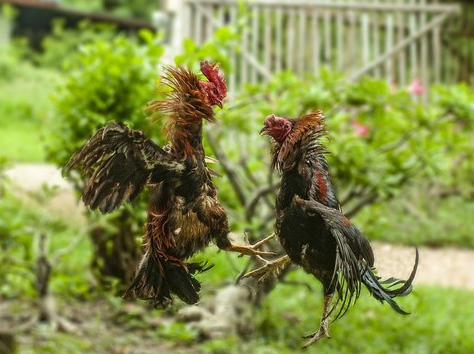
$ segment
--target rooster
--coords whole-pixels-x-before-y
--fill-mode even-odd
[[[144,253],[135,276],[127,292],[134,291],[139,298],[149,300],[159,307],[172,303],[172,293],[188,304],[195,304],[199,299],[200,284],[195,278],[194,274],[210,269],[206,264],[186,263],[186,259],[205,247],[214,239],[219,248],[248,255],[260,255],[269,253],[258,251],[258,245],[237,245],[228,240],[229,229],[227,216],[217,197],[217,190],[211,179],[211,170],[207,168],[205,153],[202,143],[202,121],[215,122],[213,106],[222,107],[227,92],[225,80],[218,67],[207,62],[201,62],[201,72],[208,80],[202,80],[194,73],[180,66],[167,68],[161,81],[163,86],[169,88],[165,99],[152,102],[147,109],[168,114],[167,134],[171,144],[161,148],[139,131],[133,130],[121,123],[112,122],[100,129],[80,148],[74,153],[65,167],[66,172],[74,168],[84,171],[87,178],[82,197],[85,205],[105,213],[113,211],[125,201],[133,201],[145,186],[150,189],[150,198],[143,242]]]
[[[269,135],[273,138],[272,159],[271,167],[281,172],[281,184],[276,203],[276,233],[287,254],[246,275],[264,278],[290,261],[300,266],[307,272],[315,276],[323,284],[324,300],[324,308],[319,329],[305,338],[311,338],[302,348],[310,346],[322,338],[329,337],[328,321],[331,314],[335,313],[334,320],[341,318],[358,299],[362,283],[377,300],[386,302],[399,314],[408,314],[394,301],[395,297],[408,295],[411,291],[418,263],[418,253],[417,249],[415,264],[410,276],[406,281],[391,278],[382,281],[375,273],[373,251],[368,241],[356,227],[343,214],[332,183],[324,148],[320,140],[325,135],[324,119],[321,111],[294,119],[290,119],[271,115],[266,118],[261,133]]]

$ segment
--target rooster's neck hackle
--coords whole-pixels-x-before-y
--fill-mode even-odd
[[[272,168],[276,169],[282,172],[295,166],[298,158],[304,150],[317,152],[325,162],[324,154],[325,150],[324,146],[320,143],[320,138],[326,135],[323,112],[319,110],[314,113],[309,114],[290,121],[293,123],[293,127],[287,138],[281,143],[275,142],[272,149],[272,160],[271,164]]]
[[[199,79],[194,73],[180,66],[174,67],[171,66],[166,68],[165,73],[162,78],[162,83],[171,90],[166,93],[166,99],[153,101],[148,107],[148,109],[170,114],[166,125],[168,137],[171,141],[172,149],[179,158],[184,159],[192,155],[202,153],[202,120],[205,119],[211,122],[215,121],[213,108],[207,99],[205,92],[202,91]]]

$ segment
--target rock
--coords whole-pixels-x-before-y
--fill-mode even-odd
[[[254,304],[251,300],[252,295],[250,289],[244,286],[230,285],[220,289],[211,300],[206,305],[201,307],[195,306],[187,307],[180,311],[179,317],[181,321],[188,322],[191,327],[199,331],[203,338],[221,338],[234,335],[245,336],[252,331],[252,327],[253,323],[252,316]]]

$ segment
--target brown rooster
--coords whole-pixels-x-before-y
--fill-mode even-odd
[[[418,264],[418,252],[417,250],[415,264],[409,279],[405,281],[392,278],[382,281],[375,274],[373,251],[368,241],[354,225],[346,218],[342,212],[333,187],[324,148],[320,141],[325,132],[322,112],[318,112],[294,119],[283,118],[272,115],[266,118],[262,132],[271,136],[274,142],[272,153],[272,166],[282,174],[281,184],[276,203],[277,220],[276,225],[276,233],[287,255],[265,265],[247,275],[265,277],[291,260],[322,282],[324,295],[324,309],[319,329],[306,338],[311,338],[303,347],[307,347],[324,337],[329,337],[328,322],[331,313],[336,312],[334,320],[342,317],[359,296],[362,283],[377,300],[385,301],[399,314],[408,314],[397,305],[393,298],[408,295],[412,289],[412,284]]]
[[[201,80],[192,72],[182,67],[168,67],[161,82],[170,88],[165,100],[152,102],[148,108],[152,110],[167,113],[169,117],[167,133],[171,144],[162,149],[138,131],[133,130],[123,124],[112,122],[97,131],[84,146],[74,153],[64,169],[81,168],[88,178],[82,196],[84,203],[92,209],[98,209],[105,213],[113,211],[125,201],[132,201],[146,185],[151,193],[148,211],[148,218],[143,239],[144,254],[135,277],[127,291],[133,290],[139,298],[150,300],[157,305],[164,305],[172,301],[172,293],[188,304],[195,304],[199,299],[200,284],[193,275],[208,268],[205,264],[185,263],[186,259],[206,247],[213,239],[221,249],[249,255],[269,254],[257,250],[257,246],[236,246],[227,239],[229,231],[227,216],[217,197],[217,192],[206,164],[202,140],[202,130],[203,120],[215,122],[213,106],[222,106],[227,91],[224,77],[219,72],[218,66],[203,62],[200,70],[209,81]]]

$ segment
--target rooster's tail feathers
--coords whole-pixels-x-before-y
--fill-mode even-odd
[[[379,280],[382,279],[373,273],[373,270],[365,265],[361,267],[361,280],[373,296],[378,300],[382,302],[385,301],[398,313],[405,315],[410,314],[405,311],[395,302],[394,298],[409,295],[413,289],[412,284],[416,274],[419,260],[419,253],[417,248],[416,250],[416,257],[414,266],[409,278],[405,281],[394,278],[390,278],[385,280]],[[399,287],[394,289],[397,285],[402,285]]]
[[[184,263],[177,261],[171,260],[161,254],[154,256],[147,252],[144,256],[139,266],[135,277],[130,286],[126,291],[125,296],[133,290],[138,298],[151,301],[154,305],[162,307],[172,302],[172,294],[176,295],[184,302],[188,304],[196,304],[199,300],[199,292],[201,288],[199,281],[195,279],[194,275],[212,268],[212,266],[206,263]]]

